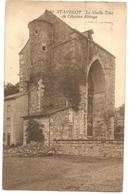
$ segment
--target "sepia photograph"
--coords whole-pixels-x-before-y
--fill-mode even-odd
[[[125,102],[124,97],[125,71],[126,25],[126,3],[118,2],[48,1],[19,0],[7,0],[5,8],[5,51],[4,74],[4,105],[3,146],[3,190],[33,190],[56,191],[76,191],[99,192],[119,192],[123,191],[123,168],[124,146],[124,120]]]

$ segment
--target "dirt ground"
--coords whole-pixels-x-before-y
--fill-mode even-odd
[[[72,156],[51,156],[49,157],[30,158],[8,157],[4,158],[3,175],[3,188],[7,190],[11,189],[22,190],[39,190],[72,191],[122,191],[122,179],[123,175],[122,168],[122,159],[100,159],[84,157]]]

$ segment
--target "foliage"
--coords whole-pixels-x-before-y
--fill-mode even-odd
[[[18,93],[19,91],[19,83],[16,83],[14,86],[12,83],[8,83],[4,85],[4,95],[6,96]]]
[[[32,119],[31,118],[28,122],[28,126],[26,130],[27,134],[27,139],[28,143],[32,141],[40,142],[44,141],[44,137],[41,126],[39,123]]]
[[[104,118],[104,122],[105,122],[107,126],[109,126],[109,122],[110,118],[115,116],[115,113],[113,109],[108,109],[107,111],[107,108],[104,112],[104,116],[103,114]]]
[[[119,107],[119,112],[122,117],[124,117],[125,111],[125,105],[124,104]]]

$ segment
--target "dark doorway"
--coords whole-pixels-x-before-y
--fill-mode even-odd
[[[8,133],[7,136],[7,145],[10,146],[10,133]]]

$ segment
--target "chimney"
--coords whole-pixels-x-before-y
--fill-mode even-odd
[[[83,32],[83,36],[84,34],[89,40],[93,40],[92,34],[94,34],[93,30],[91,28],[90,30]]]

